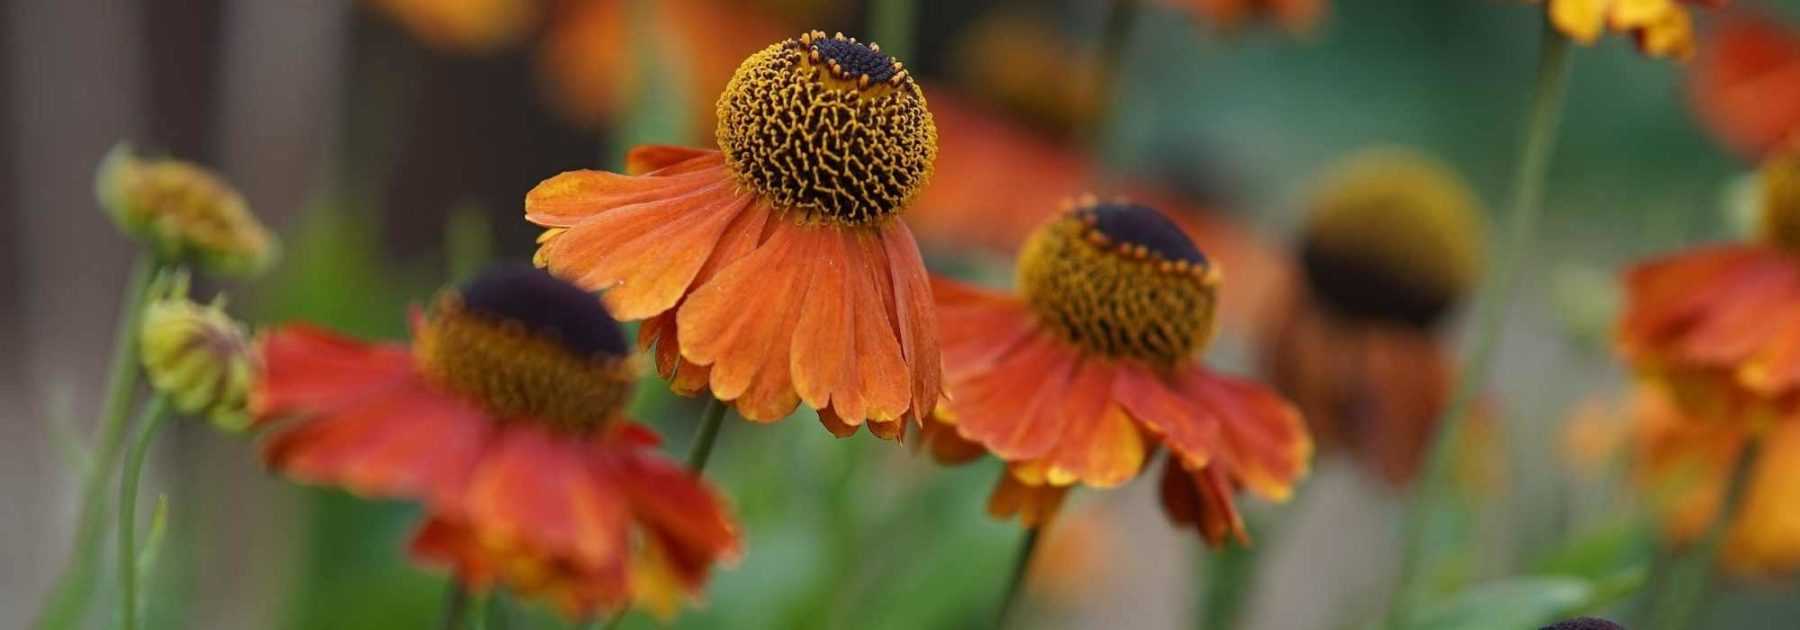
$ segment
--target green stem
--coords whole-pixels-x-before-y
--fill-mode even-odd
[[[1022,588],[1029,571],[1032,560],[1039,545],[1043,528],[1049,526],[1045,524],[1027,529],[1021,541],[1014,565],[998,613],[995,628],[1002,630],[1006,629],[1022,593]]]
[[[723,423],[724,415],[729,406],[716,399],[710,399],[703,412],[700,426],[687,460],[690,469],[696,472],[704,470]]]
[[[157,433],[167,417],[166,399],[158,393],[149,399],[140,413],[139,430],[127,455],[120,487],[117,528],[118,556],[117,570],[120,589],[120,629],[125,630],[136,630],[138,606],[137,595],[139,569],[135,544],[135,509],[139,483],[145,459]]]
[[[1729,478],[1724,499],[1708,530],[1694,548],[1667,565],[1668,574],[1658,581],[1663,585],[1651,603],[1652,614],[1644,620],[1647,627],[1659,630],[1686,630],[1693,627],[1698,613],[1702,612],[1712,590],[1712,577],[1719,554],[1735,516],[1740,509],[1761,449],[1757,439],[1753,435],[1735,463]]]
[[[903,62],[911,59],[914,29],[916,21],[916,6],[913,0],[872,0],[870,10],[871,41],[880,45],[884,53]]]
[[[100,425],[100,435],[94,456],[83,473],[81,510],[78,517],[68,565],[48,597],[35,625],[40,630],[63,630],[79,626],[86,615],[98,575],[107,515],[106,491],[122,447],[132,399],[136,391],[139,366],[138,352],[141,315],[146,290],[158,266],[152,255],[144,252],[136,261],[124,291],[116,327],[105,402]]]
[[[449,580],[446,588],[444,610],[440,629],[445,630],[460,630],[465,627],[465,619],[469,602],[469,594],[456,577],[452,576]]]
[[[1205,593],[1200,626],[1201,630],[1230,630],[1236,626],[1246,603],[1256,566],[1255,551],[1248,547],[1227,544],[1225,548],[1205,554],[1206,571],[1204,575]]]
[[[1388,609],[1388,627],[1399,628],[1417,593],[1432,507],[1448,493],[1447,482],[1454,460],[1454,447],[1460,443],[1463,424],[1474,399],[1483,390],[1496,361],[1505,318],[1519,270],[1531,257],[1530,250],[1543,203],[1544,190],[1562,112],[1570,66],[1570,41],[1546,23],[1541,48],[1540,59],[1525,133],[1523,153],[1513,184],[1509,223],[1501,261],[1487,296],[1476,315],[1476,339],[1474,348],[1442,419],[1404,526],[1400,579]]]

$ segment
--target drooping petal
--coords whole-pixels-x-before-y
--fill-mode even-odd
[[[1171,385],[1164,383],[1159,375],[1149,369],[1133,366],[1122,369],[1115,382],[1115,397],[1133,417],[1170,449],[1172,457],[1179,458],[1190,468],[1202,468],[1220,456],[1226,447],[1221,432],[1222,421],[1213,410],[1189,399]]]
[[[1027,306],[1018,299],[979,289],[945,278],[933,277],[931,283],[937,305],[943,349],[944,377],[950,382],[957,382],[990,371],[995,362],[1036,333],[1037,325]]]
[[[591,471],[592,457],[580,441],[553,435],[537,426],[508,426],[471,480],[469,492],[460,505],[439,510],[467,521],[484,539],[537,550],[591,569],[605,568],[622,573],[629,551],[630,509],[616,480],[598,476]]]
[[[862,414],[854,414],[845,408],[836,409],[840,416],[853,423],[866,419],[880,424],[899,421],[911,405],[913,379],[901,341],[905,333],[899,329],[894,315],[893,290],[888,276],[881,246],[871,234],[845,234],[845,246],[850,264],[848,289],[854,321],[854,359],[857,363],[855,385],[866,407]],[[892,434],[892,428],[883,430]]]
[[[1197,367],[1180,373],[1180,389],[1187,398],[1211,410],[1221,422],[1220,432],[1224,445],[1219,455],[1227,473],[1252,491],[1270,500],[1285,501],[1291,494],[1294,486],[1309,468],[1313,445],[1298,411],[1262,384],[1217,374]]]
[[[1204,466],[1197,469],[1187,469],[1177,460],[1171,459],[1165,466],[1161,481],[1160,494],[1166,515],[1177,525],[1191,526],[1198,531],[1210,547],[1221,547],[1228,539],[1236,540],[1241,546],[1250,544],[1247,530],[1233,500],[1234,487],[1218,466]]]
[[[1142,467],[1148,452],[1140,431],[1130,417],[1112,398],[1118,369],[1111,361],[1091,358],[1083,361],[1064,393],[1062,400],[1048,411],[1062,417],[1059,423],[1061,430],[1050,452],[1041,461],[1046,467],[1046,477],[1050,483],[1063,485],[1077,481],[1095,487],[1114,487],[1134,478]]]
[[[936,407],[944,387],[943,360],[940,344],[939,323],[933,303],[933,292],[916,242],[911,232],[903,222],[897,220],[880,231],[887,265],[891,280],[894,309],[892,315],[897,327],[905,359],[912,369],[911,379],[912,391],[910,410],[917,424]]]
[[[800,306],[804,300],[812,264],[811,252],[820,250],[826,231],[781,221],[766,242],[745,257],[726,266],[689,296],[676,315],[684,359],[710,368],[711,388],[719,400],[736,401],[739,412],[748,420],[773,421],[788,415],[800,402],[791,384],[789,354]]]
[[[1054,518],[1069,490],[1070,486],[1027,485],[1010,472],[1003,472],[990,496],[987,507],[989,515],[999,519],[1018,518],[1021,525],[1027,528],[1034,528],[1046,525]]]
[[[1073,378],[1080,359],[1077,351],[1049,333],[1038,333],[998,363],[993,370],[960,384],[949,404],[959,432],[964,438],[981,443],[997,456],[1008,461],[1026,461],[1040,459],[1055,445],[1064,417],[1057,413],[1055,406]]]

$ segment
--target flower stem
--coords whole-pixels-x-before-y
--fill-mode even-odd
[[[35,626],[40,630],[63,630],[80,626],[86,614],[98,576],[107,512],[106,491],[122,446],[132,399],[137,387],[139,365],[138,352],[141,314],[146,290],[158,266],[152,254],[143,253],[135,263],[121,300],[98,443],[94,456],[83,473],[81,510],[78,517],[68,565],[46,601]]]
[[[135,544],[135,511],[138,488],[143,466],[151,444],[167,418],[166,399],[158,393],[149,399],[140,413],[139,430],[128,453],[123,470],[119,498],[119,515],[117,525],[118,557],[117,569],[120,591],[120,629],[125,630],[136,630],[138,606],[137,595],[139,566]]]
[[[460,630],[465,627],[465,619],[469,602],[469,594],[456,576],[450,576],[446,590],[444,611],[440,628],[444,630]]]
[[[1543,203],[1544,190],[1565,98],[1570,62],[1570,41],[1546,23],[1535,84],[1526,126],[1522,156],[1513,183],[1510,214],[1502,260],[1476,316],[1475,346],[1443,416],[1404,525],[1400,580],[1391,598],[1387,619],[1389,628],[1401,627],[1406,611],[1415,599],[1433,507],[1448,494],[1448,473],[1454,462],[1454,446],[1460,443],[1464,422],[1477,395],[1484,388],[1496,360],[1507,309],[1520,267],[1532,258],[1530,249]]]
[[[1230,630],[1236,627],[1248,598],[1256,567],[1256,557],[1253,549],[1243,546],[1228,545],[1221,549],[1205,554],[1206,571],[1203,577],[1205,585],[1204,605],[1198,626],[1203,630]]]
[[[1652,613],[1645,621],[1647,627],[1663,630],[1685,630],[1693,626],[1698,614],[1703,611],[1712,589],[1712,578],[1719,554],[1735,516],[1740,510],[1761,449],[1758,440],[1752,435],[1732,468],[1723,500],[1706,533],[1694,547],[1667,567],[1668,573],[1660,580],[1664,586],[1651,602]]]
[[[698,472],[704,470],[721,428],[723,419],[728,406],[715,398],[709,400],[702,414],[701,425],[689,452],[688,465],[691,470]]]
[[[1027,529],[1022,539],[1005,593],[997,616],[996,629],[1005,630],[1022,592],[1022,587],[1040,540],[1043,528],[1049,526],[1045,524]]]

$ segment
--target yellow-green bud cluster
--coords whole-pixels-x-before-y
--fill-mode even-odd
[[[278,253],[278,242],[253,215],[241,194],[211,170],[191,163],[169,159],[146,159],[138,157],[123,143],[110,151],[99,167],[96,183],[97,198],[122,231],[142,242],[165,261],[192,263],[207,271],[231,275],[254,275],[268,268]]]
[[[144,308],[140,341],[141,360],[150,384],[177,410],[186,414],[205,417],[222,429],[238,432],[248,425],[246,402],[255,366],[255,359],[244,326],[225,313],[222,298],[203,306],[188,299],[188,281],[185,274],[168,274],[158,279]]]

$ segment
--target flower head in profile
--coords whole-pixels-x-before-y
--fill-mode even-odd
[[[1633,408],[1634,480],[1660,519],[1663,537],[1674,544],[1690,544],[1703,538],[1722,508],[1733,471],[1753,441],[1760,441],[1760,453],[1750,465],[1742,497],[1726,529],[1722,558],[1725,568],[1740,575],[1785,576],[1800,568],[1800,486],[1800,418],[1790,417],[1760,429],[1739,423],[1711,421],[1686,414],[1660,390],[1644,388]]]
[[[101,203],[121,230],[142,242],[165,261],[193,263],[208,271],[236,275],[253,275],[266,269],[278,254],[278,243],[252,213],[240,193],[211,170],[188,162],[171,159],[145,159],[134,154],[128,145],[116,145],[101,162],[96,182],[96,192]]]
[[[1689,97],[1702,122],[1727,146],[1752,159],[1759,160],[1792,139],[1800,139],[1800,29],[1770,17],[1745,13],[1732,16],[1710,32],[1689,72]]]
[[[1455,370],[1437,329],[1481,279],[1483,248],[1479,201],[1451,169],[1430,157],[1405,149],[1372,149],[1351,156],[1335,167],[1312,197],[1299,245],[1301,282],[1271,314],[1260,344],[1261,363],[1277,388],[1297,401],[1312,430],[1326,445],[1350,451],[1372,473],[1396,486],[1406,483],[1417,473],[1451,393]]]
[[[221,429],[236,431],[244,429],[249,423],[246,406],[256,360],[243,325],[226,313],[222,296],[205,306],[188,298],[188,277],[184,274],[164,274],[153,285],[142,316],[140,342],[140,356],[152,387],[169,399],[173,408],[185,414],[203,415]]]
[[[1693,19],[1689,12],[1688,5],[1716,7],[1724,5],[1728,0],[1530,0],[1545,4],[1550,23],[1564,35],[1583,44],[1593,44],[1604,34],[1610,32],[1633,37],[1640,51],[1649,56],[1685,59],[1693,55],[1695,44]]]
[[[1329,9],[1328,0],[1170,0],[1172,4],[1180,5],[1223,28],[1236,29],[1253,20],[1268,20],[1293,33],[1306,33],[1312,31],[1325,16]]]
[[[1633,266],[1625,276],[1625,305],[1617,344],[1626,361],[1646,380],[1669,391],[1688,413],[1699,418],[1734,421],[1753,426],[1800,413],[1800,150],[1789,149],[1766,160],[1762,168],[1758,235],[1750,242],[1709,246],[1666,256]]]
[[[658,370],[684,395],[709,391],[755,422],[783,419],[804,400],[834,433],[848,436],[866,423],[878,436],[898,437],[903,419],[927,412],[937,404],[941,366],[929,284],[915,241],[899,214],[930,177],[936,152],[936,131],[922,92],[905,68],[874,45],[816,32],[773,44],[744,62],[718,101],[718,151],[642,146],[628,156],[630,175],[593,171],[565,172],[538,185],[525,198],[526,219],[545,228],[535,262],[589,290],[604,291],[602,299],[621,319],[643,319],[639,347],[654,348]]]
[[[413,540],[413,554],[422,561],[447,566],[470,589],[501,583],[513,592],[550,603],[570,617],[588,617],[636,603],[666,617],[701,591],[712,566],[739,553],[736,529],[714,492],[692,473],[655,453],[656,436],[630,420],[623,411],[635,376],[619,326],[587,292],[530,267],[503,267],[486,273],[459,289],[447,290],[414,319],[411,345],[362,343],[299,324],[281,328],[261,339],[263,367],[251,400],[257,423],[281,423],[264,452],[271,467],[296,480],[341,487],[364,496],[422,501],[429,518]]]
[[[1017,516],[1029,526],[1048,521],[1072,486],[1115,487],[1135,477],[1158,444],[1171,452],[1163,483],[1163,501],[1172,520],[1195,527],[1212,545],[1247,537],[1232,498],[1241,487],[1271,500],[1284,500],[1307,469],[1313,445],[1295,408],[1261,385],[1216,373],[1201,364],[1200,357],[1214,334],[1220,271],[1166,216],[1146,206],[1084,198],[1045,224],[1028,241],[1016,267],[1017,295],[1002,294],[945,280],[934,281],[943,329],[949,397],[933,421],[955,427],[954,435],[937,428],[926,437],[934,443],[959,440],[978,444],[1009,464],[989,503],[990,512],[999,517]]]

